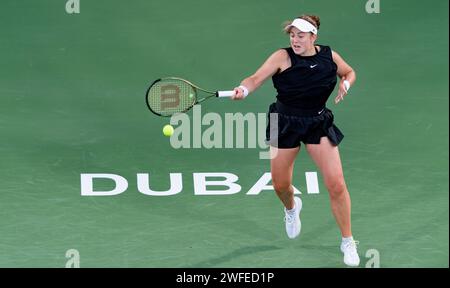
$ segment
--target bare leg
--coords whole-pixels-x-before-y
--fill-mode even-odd
[[[280,149],[273,147],[271,147],[272,154],[276,148],[276,156],[271,159],[271,167],[272,183],[277,195],[287,209],[291,209],[294,208],[294,191],[292,185],[292,179],[294,164],[295,159],[301,147],[286,149]]]
[[[332,211],[343,237],[348,237],[352,236],[351,225],[351,203],[350,196],[345,183],[338,147],[332,145],[332,144],[327,137],[322,137],[320,144],[310,144],[306,145],[307,150],[316,164],[319,168],[323,176],[325,184],[329,193]]]

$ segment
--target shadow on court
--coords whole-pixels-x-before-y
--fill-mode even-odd
[[[277,246],[261,245],[263,246],[257,246],[243,247],[230,252],[224,255],[195,263],[189,266],[189,268],[206,267],[216,266],[220,266],[220,264],[228,262],[233,259],[248,255],[256,254],[262,252],[278,250],[283,249]]]

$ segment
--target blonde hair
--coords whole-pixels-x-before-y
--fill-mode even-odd
[[[319,16],[313,15],[306,15],[304,14],[296,18],[302,19],[307,21],[317,28],[317,30],[319,30],[320,24],[320,20]],[[287,21],[283,23],[283,31],[288,34],[290,33],[290,27],[287,26],[291,24],[292,24],[293,20],[289,21]],[[287,27],[289,28],[286,28]]]

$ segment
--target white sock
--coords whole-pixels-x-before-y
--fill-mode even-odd
[[[346,243],[352,241],[353,241],[353,237],[351,236],[349,237],[342,237],[342,243]]]
[[[291,209],[286,209],[286,212],[291,214],[295,212],[296,204],[294,200],[294,207]]]

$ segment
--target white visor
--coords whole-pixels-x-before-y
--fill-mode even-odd
[[[291,23],[292,24],[286,26],[285,29],[287,32],[290,28],[295,27],[301,31],[304,32],[312,32],[312,33],[317,35],[317,28],[309,22],[303,19],[297,18]]]

